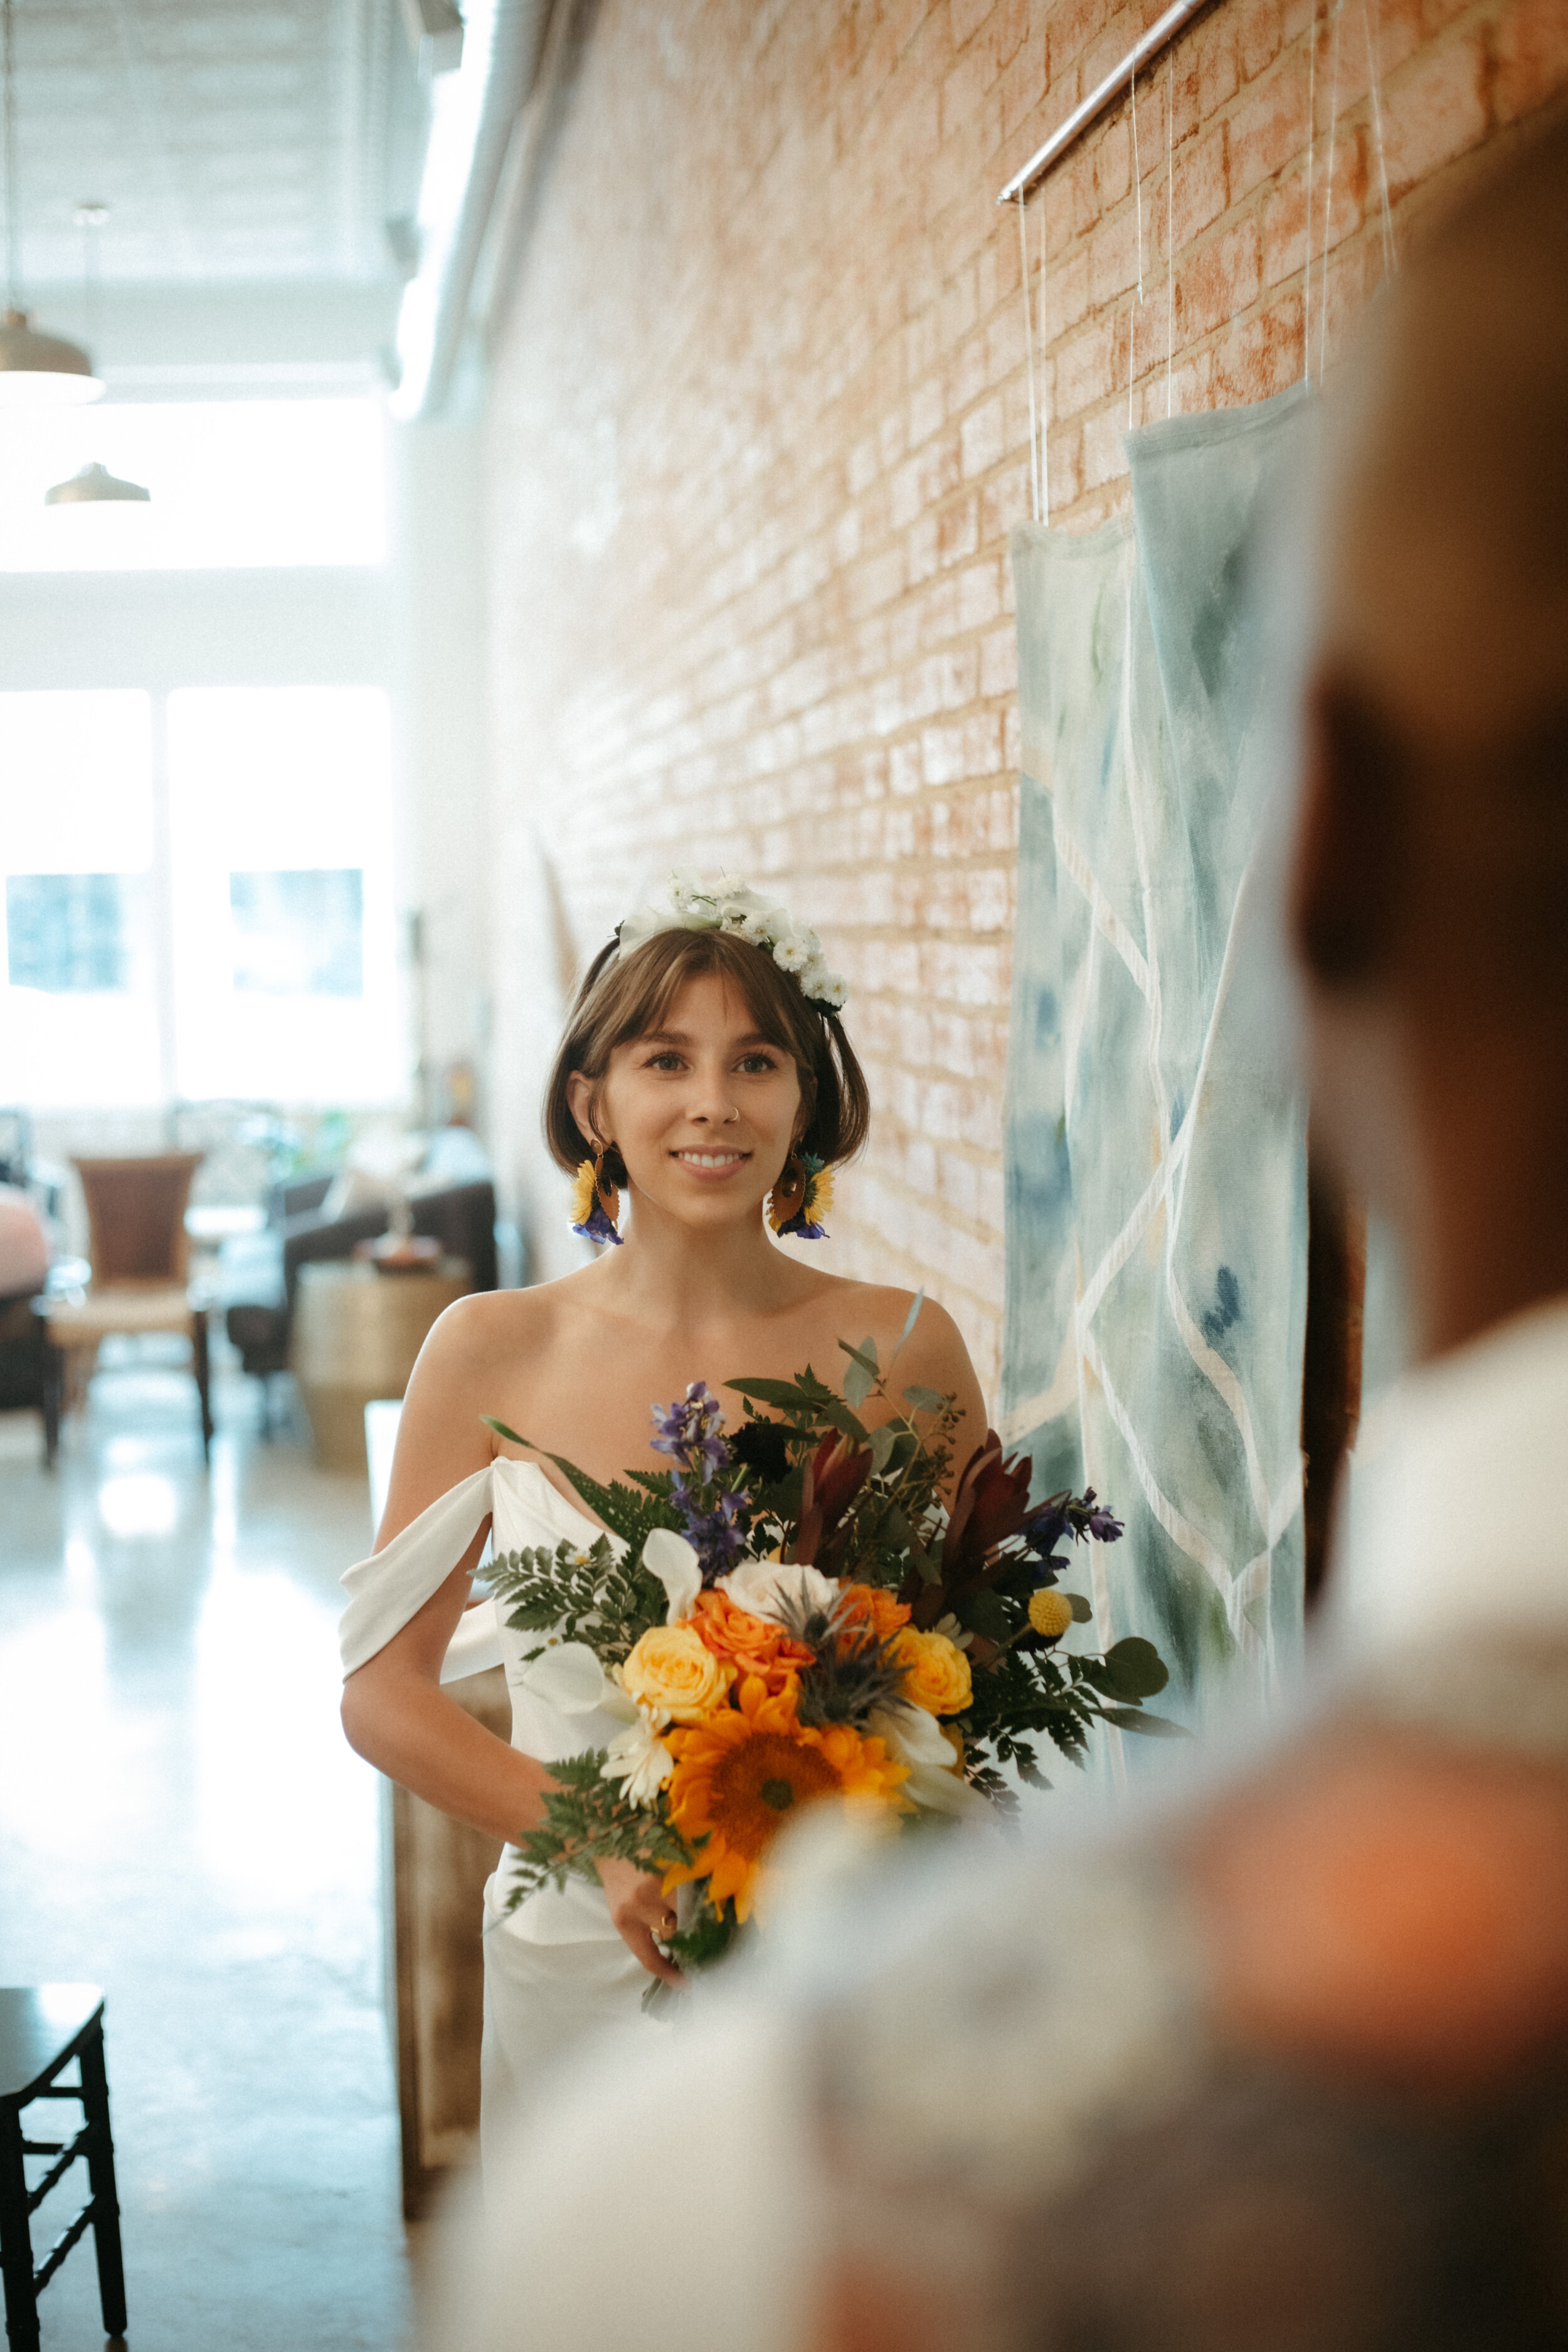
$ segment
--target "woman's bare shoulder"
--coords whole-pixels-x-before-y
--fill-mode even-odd
[[[838,1335],[857,1342],[867,1334],[875,1337],[885,1365],[897,1347],[899,1383],[924,1385],[944,1393],[956,1393],[965,1415],[984,1417],[979,1385],[962,1331],[950,1312],[928,1296],[895,1286],[828,1276],[833,1290],[823,1302],[837,1318],[856,1327]],[[918,1298],[919,1313],[908,1328]]]
[[[433,1327],[426,1343],[426,1351],[447,1377],[468,1369],[485,1370],[496,1360],[514,1360],[520,1349],[534,1349],[546,1343],[570,1307],[574,1287],[581,1279],[581,1270],[551,1282],[523,1288],[469,1293],[445,1309]]]

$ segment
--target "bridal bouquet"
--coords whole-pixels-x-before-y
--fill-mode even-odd
[[[751,1914],[768,1849],[786,1820],[822,1797],[840,1797],[907,1824],[1017,1801],[1004,1767],[1039,1787],[1038,1738],[1079,1763],[1095,1723],[1167,1736],[1179,1727],[1142,1709],[1168,1675],[1152,1643],[1130,1636],[1101,1655],[1061,1653],[1060,1637],[1091,1614],[1087,1599],[1060,1586],[1070,1543],[1115,1540],[1123,1530],[1091,1491],[1029,1503],[1030,1461],[1006,1460],[994,1433],[969,1459],[945,1503],[958,1417],[953,1399],[914,1386],[871,1428],[858,1415],[869,1397],[892,1404],[872,1340],[850,1348],[842,1395],[807,1369],[792,1380],[733,1380],[746,1419],[726,1435],[719,1402],[700,1382],[655,1414],[654,1447],[672,1466],[605,1486],[550,1454],[606,1531],[589,1548],[528,1549],[499,1557],[487,1571],[512,1627],[542,1636],[528,1656],[530,1690],[566,1714],[605,1710],[625,1727],[605,1747],[554,1763],[542,1825],[519,1841],[510,1908],[541,1886],[613,1857],[631,1861],[683,1894],[669,1949],[687,1969],[714,1961]]]

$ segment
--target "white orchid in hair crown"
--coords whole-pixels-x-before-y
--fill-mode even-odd
[[[824,1011],[837,1013],[847,1001],[844,978],[828,969],[816,931],[795,921],[785,908],[771,901],[747,884],[731,884],[725,877],[710,883],[685,870],[671,876],[668,908],[644,907],[622,922],[618,931],[619,955],[625,956],[657,934],[672,929],[716,929],[742,938],[771,955],[777,965],[795,980],[805,998]]]

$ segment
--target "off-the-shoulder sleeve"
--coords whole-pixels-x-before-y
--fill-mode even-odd
[[[376,1655],[428,1600],[453,1571],[492,1507],[492,1464],[476,1472],[431,1504],[381,1550],[350,1568],[341,1580],[349,1600],[340,1623],[340,1649],[345,1677]],[[486,1602],[466,1612],[444,1663],[442,1680],[452,1680],[500,1661],[500,1638],[492,1603]]]

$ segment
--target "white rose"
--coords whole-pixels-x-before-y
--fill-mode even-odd
[[[674,1770],[674,1757],[658,1736],[669,1718],[661,1710],[656,1715],[639,1706],[635,1721],[611,1742],[606,1750],[602,1777],[620,1784],[623,1794],[634,1806],[649,1809]]]
[[[785,1603],[802,1603],[807,1614],[816,1610],[828,1614],[841,1599],[839,1585],[808,1565],[748,1558],[717,1584],[733,1603],[760,1618],[784,1624]]]

